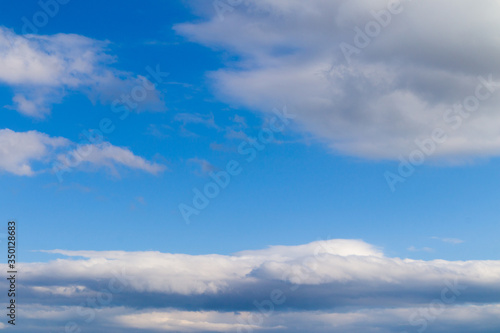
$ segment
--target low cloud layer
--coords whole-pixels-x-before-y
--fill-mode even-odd
[[[237,57],[224,68],[210,74],[216,94],[227,102],[267,113],[278,105],[286,104],[297,119],[298,127],[314,133],[335,150],[348,155],[377,159],[396,159],[401,155],[405,156],[431,138],[436,128],[444,139],[436,140],[429,156],[457,160],[479,157],[498,156],[500,152],[500,115],[497,111],[500,106],[500,45],[497,38],[500,32],[500,22],[496,15],[500,10],[499,1],[489,0],[478,3],[464,0],[414,1],[357,0],[351,1],[327,0],[299,1],[252,0],[223,5],[214,7],[197,3],[193,4],[206,19],[199,22],[176,25],[176,31],[193,41],[223,51],[229,51]]]
[[[317,332],[392,332],[429,326],[429,332],[451,331],[472,332],[465,329],[480,319],[485,328],[499,327],[500,299],[500,261],[450,261],[440,260],[426,261],[386,257],[378,248],[359,240],[328,240],[297,246],[275,246],[262,250],[245,251],[231,255],[191,255],[154,252],[92,251],[76,251],[54,250],[48,252],[71,257],[45,263],[24,263],[22,285],[24,302],[35,308],[43,304],[43,308],[53,314],[59,313],[61,317],[42,319],[53,324],[72,320],[84,325],[94,310],[93,320],[103,321],[115,328],[191,332],[270,331],[278,329],[294,332],[307,327],[315,327]]]

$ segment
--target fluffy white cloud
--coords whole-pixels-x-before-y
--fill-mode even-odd
[[[50,113],[52,104],[61,102],[62,98],[69,92],[80,92],[86,94],[94,101],[99,99],[104,102],[116,99],[123,93],[130,93],[133,88],[142,86],[153,87],[151,82],[144,77],[110,68],[109,65],[114,61],[114,57],[106,53],[108,43],[99,41],[73,34],[58,34],[49,36],[37,35],[18,35],[4,27],[0,27],[0,82],[13,87],[15,94],[13,98],[13,108],[28,116],[41,118]],[[147,89],[147,95],[136,109],[161,110],[165,108],[157,89]]]
[[[491,284],[491,288],[498,289],[494,285],[495,281],[500,278],[500,261],[448,261],[440,260],[426,261],[385,257],[380,250],[371,245],[359,240],[338,240],[319,241],[299,246],[273,246],[264,250],[242,251],[231,256],[215,255],[202,255],[196,256],[155,252],[91,251],[72,251],[58,250],[46,251],[74,257],[84,257],[88,260],[62,260],[41,265],[28,265],[24,270],[27,278],[33,274],[42,278],[45,273],[58,272],[57,276],[62,279],[72,279],[76,278],[93,280],[102,277],[111,278],[117,272],[124,269],[127,273],[127,280],[135,290],[142,291],[190,295],[213,294],[231,292],[231,286],[257,283],[262,285],[271,281],[321,287],[332,283],[337,284],[356,283],[358,288],[357,294],[372,288],[376,285],[396,289],[404,289],[410,286],[423,286],[430,290],[460,277],[460,282],[478,286]],[[145,273],[149,278],[143,279]]]
[[[76,149],[71,141],[61,137],[53,137],[37,131],[17,132],[7,129],[0,129],[0,171],[22,176],[31,176],[37,173],[46,171],[47,165],[54,166],[53,170],[57,172],[66,172],[70,168],[76,168],[81,169],[87,166],[91,166],[95,168],[105,167],[117,174],[116,166],[123,166],[127,168],[141,170],[152,174],[156,174],[165,170],[165,166],[152,162],[134,154],[129,149],[112,145],[107,143],[79,145]],[[53,163],[58,160],[57,164]],[[33,169],[38,166],[37,170]]]
[[[418,148],[415,140],[431,139],[434,129],[441,128],[448,137],[435,144],[429,155],[460,159],[471,156],[490,156],[500,154],[500,115],[497,111],[500,105],[500,70],[498,66],[500,22],[495,15],[500,9],[499,1],[487,0],[479,4],[465,0],[423,1],[401,1],[399,6],[391,7],[388,0],[328,0],[298,1],[252,0],[239,3],[230,11],[224,10],[222,21],[213,8],[204,11],[206,21],[178,25],[175,30],[194,41],[219,49],[227,50],[239,56],[239,61],[230,63],[228,67],[210,74],[217,92],[226,101],[265,112],[284,104],[296,115],[299,125],[323,138],[336,150],[346,154],[371,158],[395,159]]]
[[[412,331],[425,327],[430,332],[474,332],[479,321],[484,332],[500,328],[500,289],[497,282],[500,278],[500,261],[450,261],[440,260],[426,261],[386,257],[379,249],[362,241],[337,239],[296,246],[273,246],[263,250],[244,251],[230,255],[190,255],[153,252],[95,251],[77,251],[55,250],[46,252],[72,257],[44,263],[23,263],[23,291],[25,308],[31,308],[29,318],[38,322],[49,321],[57,327],[67,321],[86,322],[91,312],[97,312],[93,330],[97,332],[102,328],[157,330],[177,332],[203,332],[256,331],[269,332],[278,329],[294,332],[391,332]],[[0,282],[0,288],[7,282]]]
[[[15,132],[9,129],[0,129],[0,170],[23,176],[30,176],[35,173],[32,168],[32,163],[36,161],[47,161],[47,157],[54,152],[55,148],[66,146],[70,143],[69,140],[59,137],[51,137],[45,134],[36,131],[22,132]]]

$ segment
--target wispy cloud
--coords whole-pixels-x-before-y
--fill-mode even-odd
[[[124,166],[131,169],[141,170],[153,174],[157,174],[167,169],[165,166],[152,162],[147,161],[143,158],[136,155],[127,148],[114,146],[108,143],[103,143],[101,144],[90,144],[84,145],[65,154],[58,155],[59,161],[64,165],[71,167],[73,163],[72,161],[77,161],[81,169],[88,165],[99,168],[105,168],[112,172],[113,174],[118,175],[117,166]],[[80,154],[79,151],[84,151],[89,153]]]
[[[196,167],[195,174],[202,176],[206,175],[216,170],[216,167],[213,165],[208,161],[204,159],[196,158],[191,158],[187,160],[187,163],[195,166]]]
[[[27,116],[38,118],[42,118],[49,114],[53,104],[61,102],[65,95],[71,92],[77,92],[85,94],[93,101],[110,102],[125,92],[129,92],[134,86],[142,86],[145,80],[152,84],[144,77],[109,67],[115,61],[115,57],[107,53],[108,42],[99,41],[75,34],[58,34],[49,36],[39,35],[17,35],[11,30],[0,26],[0,81],[12,87],[14,92],[13,105],[8,106]],[[161,110],[165,108],[158,91],[154,89],[147,92],[142,104],[153,110]]]
[[[456,238],[446,238],[433,236],[433,237],[430,238],[434,239],[439,240],[446,243],[455,244],[460,244],[464,242],[463,240]]]
[[[189,124],[200,124],[205,126],[209,128],[219,129],[219,127],[215,122],[214,115],[210,113],[211,114],[188,113],[179,113],[175,115],[174,120],[178,122],[181,122],[183,126],[185,126]]]
[[[148,161],[141,157],[136,155],[127,148],[115,146],[109,143],[93,144],[86,144],[71,148],[76,145],[69,140],[61,137],[53,137],[37,131],[17,132],[7,129],[0,129],[0,170],[6,172],[21,176],[32,176],[38,173],[47,171],[48,165],[58,160],[62,167],[72,168],[76,160],[78,164],[77,170],[85,170],[85,167],[105,168],[118,175],[117,166],[140,170],[153,174],[157,174],[167,168],[162,165]],[[62,153],[63,147],[66,152]]]
[[[227,145],[215,142],[211,142],[209,146],[211,150],[225,152],[235,152],[236,150],[236,148],[235,147],[227,146]]]
[[[138,204],[142,205],[142,206],[146,205],[146,201],[145,201],[144,197],[140,196],[138,197],[136,197],[130,205],[130,209],[133,210],[135,210],[136,209]]]
[[[406,249],[412,252],[432,252],[435,250],[433,249],[428,247],[418,248],[414,246],[411,246]]]
[[[160,139],[162,139],[170,137],[172,130],[173,130],[171,126],[164,124],[150,124],[147,129],[146,133]]]

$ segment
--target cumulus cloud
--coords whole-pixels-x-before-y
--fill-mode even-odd
[[[391,332],[423,325],[423,318],[427,325],[436,327],[428,332],[448,331],[456,327],[468,332],[464,327],[471,327],[480,320],[487,327],[499,327],[498,317],[500,300],[500,262],[481,260],[470,261],[418,260],[387,257],[376,247],[359,240],[345,240],[336,239],[295,246],[274,246],[261,250],[244,251],[230,255],[193,255],[150,252],[52,250],[47,252],[69,257],[45,263],[23,263],[23,294],[25,304],[35,306],[43,301],[44,306],[65,315],[68,320],[79,317],[67,309],[86,314],[83,308],[103,307],[111,316],[103,316],[109,325],[131,329],[194,332],[253,330],[266,332],[278,329],[301,332],[300,328],[322,332],[354,332],[358,331]],[[461,314],[461,323],[451,321],[454,315]],[[435,312],[429,320],[429,309]],[[91,306],[88,299],[98,303]],[[80,315],[80,322],[87,317]]]
[[[130,93],[134,87],[154,87],[147,91],[147,96],[141,98],[141,105],[145,108],[156,111],[164,109],[164,104],[158,92],[150,81],[145,77],[114,69],[108,66],[116,59],[106,52],[109,43],[95,40],[74,34],[58,34],[49,36],[39,35],[18,35],[4,27],[0,27],[0,82],[12,87],[14,92],[12,108],[27,116],[41,118],[49,114],[54,103],[60,103],[66,94],[72,92],[78,92],[86,94],[93,101],[108,102],[117,98],[122,93]],[[137,107],[138,112],[142,109]]]
[[[153,174],[157,174],[166,168],[162,165],[148,161],[141,157],[136,155],[127,148],[114,146],[109,143],[89,144],[81,145],[74,149],[75,144],[69,140],[61,137],[53,137],[37,131],[17,132],[7,129],[0,129],[0,171],[22,176],[32,176],[37,173],[46,171],[48,165],[54,165],[54,161],[60,161],[59,165],[61,169],[90,166],[96,168],[105,167],[117,174],[116,166],[121,166],[132,169],[141,170]]]
[[[460,159],[476,156],[491,156],[500,154],[500,115],[496,112],[500,104],[500,70],[498,64],[500,45],[496,37],[500,32],[500,23],[495,15],[500,9],[500,2],[492,0],[477,3],[464,0],[426,1],[402,1],[395,11],[386,0],[327,1],[323,0],[299,1],[251,0],[225,10],[222,21],[215,10],[201,10],[206,20],[176,25],[176,31],[194,41],[219,50],[229,51],[238,56],[239,61],[233,61],[224,68],[209,74],[216,92],[224,101],[268,113],[277,105],[286,104],[297,117],[298,127],[315,133],[337,151],[350,155],[379,159],[396,159],[419,147],[416,142],[431,138],[434,130],[440,127],[447,136],[432,149],[432,156]]]
[[[129,275],[128,280],[134,290],[185,295],[212,295],[216,298],[227,292],[232,292],[232,286],[252,285],[256,283],[262,286],[274,283],[297,284],[317,288],[330,288],[332,284],[344,285],[352,283],[356,284],[358,294],[377,286],[384,286],[408,291],[408,285],[423,286],[430,291],[444,284],[444,280],[453,280],[460,276],[460,282],[478,286],[493,283],[500,275],[500,263],[496,261],[470,261],[452,262],[440,260],[426,261],[385,257],[379,249],[362,241],[356,240],[327,240],[296,246],[274,246],[264,250],[243,251],[230,256],[212,255],[195,256],[155,252],[91,251],[76,251],[54,250],[48,252],[73,257],[84,257],[88,260],[60,260],[39,267],[46,267],[47,272],[58,272],[56,279],[77,278],[94,280],[100,277],[111,277],[108,268],[112,271],[125,268]],[[29,266],[25,268],[27,281],[33,273],[40,277],[44,276],[44,272]],[[83,264],[93,266],[93,269],[79,269]],[[343,294],[343,288],[328,292]],[[147,281],[141,279],[146,272],[149,277]]]
[[[66,146],[71,142],[69,140],[59,137],[51,137],[46,134],[35,131],[23,132],[15,132],[9,129],[0,129],[0,170],[22,176],[31,176],[35,173],[32,168],[32,163],[36,161],[47,161],[47,157],[53,153],[56,148]]]

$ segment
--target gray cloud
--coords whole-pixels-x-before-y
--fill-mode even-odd
[[[500,72],[499,62],[500,48],[496,37],[500,32],[500,24],[495,14],[500,10],[498,1],[488,0],[480,4],[468,1],[401,1],[399,6],[392,8],[389,1],[377,0],[334,1],[316,0],[307,2],[263,0],[247,2],[225,13],[222,22],[215,12],[205,11],[206,21],[176,25],[176,31],[193,41],[238,55],[241,60],[210,74],[216,93],[225,101],[268,113],[276,104],[286,104],[297,117],[299,127],[314,133],[337,151],[350,155],[379,159],[397,159],[399,155],[406,155],[418,147],[415,141],[429,138],[434,129],[441,128],[448,134],[445,142],[439,144],[432,156],[455,160],[473,157],[498,155],[500,151],[498,108],[500,104],[499,88]],[[463,110],[454,109],[454,104],[463,104]],[[357,51],[345,52],[348,44]],[[481,101],[476,96],[486,96]],[[485,86],[484,80],[492,82]]]

